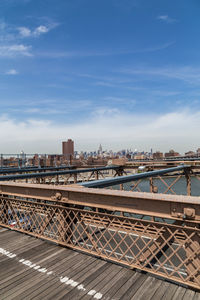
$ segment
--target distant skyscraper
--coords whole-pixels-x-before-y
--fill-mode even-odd
[[[100,144],[98,151],[98,155],[101,155],[103,151],[102,150],[102,145]]]
[[[64,155],[66,159],[69,160],[74,156],[74,141],[70,139],[66,140],[68,141],[63,141],[62,144],[62,151],[63,157]]]

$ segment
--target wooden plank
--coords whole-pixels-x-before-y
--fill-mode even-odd
[[[130,299],[133,300],[140,299],[143,295],[147,293],[148,289],[152,287],[152,285],[154,285],[156,281],[156,279],[154,277],[150,276],[149,275],[143,283],[142,283],[137,291]]]
[[[49,299],[58,299],[59,295],[64,291],[64,294],[68,293],[70,290],[70,285],[66,285],[61,282],[58,279],[58,277],[54,279],[56,280],[55,284],[54,289],[52,289],[47,286],[47,289],[45,290],[34,299],[44,299],[42,300]],[[87,258],[83,258],[83,260],[77,262],[75,269],[73,265],[70,269],[66,270],[60,274],[60,276],[65,277],[67,277],[76,282],[76,276],[78,273],[83,271],[87,266],[88,265],[95,262],[93,258],[85,257]]]
[[[22,282],[21,286],[19,287],[17,291],[14,291],[9,299],[16,299],[16,295],[17,297],[18,295],[19,299],[22,299],[22,293],[27,290],[29,290],[29,297],[32,297],[32,293],[31,295],[30,292],[29,287],[32,286],[32,280],[34,280],[35,291],[36,290],[40,289],[40,281],[38,281],[38,277],[40,277],[40,280],[44,280],[47,284],[48,283],[52,284],[52,277],[53,279],[55,275],[53,274],[50,276],[43,274],[43,276],[40,276],[41,274],[37,272],[37,274],[31,278],[25,278],[25,282]],[[58,260],[54,260],[53,265],[56,261],[58,264]],[[54,285],[53,286],[56,290],[56,285]],[[57,281],[59,281],[59,277],[57,277]],[[48,268],[51,269],[52,271],[52,268]],[[62,264],[61,262],[60,266]],[[38,282],[35,282],[36,281]]]
[[[134,271],[127,269],[125,269],[125,272],[123,276],[117,280],[114,281],[110,288],[107,292],[107,293],[104,294],[102,299],[106,299],[108,298],[112,299],[113,297],[116,293],[116,291],[118,295],[119,293],[118,289],[119,290],[122,286],[124,289],[124,286],[127,281],[131,276],[132,278],[133,273],[135,273]]]
[[[126,294],[127,290],[131,287],[140,275],[140,274],[141,273],[137,272],[132,271],[132,276],[130,276],[124,284],[117,290],[116,289],[116,293],[113,296],[114,299],[116,300],[123,299],[123,295]]]
[[[64,261],[57,265],[55,269],[52,267],[51,269],[56,272],[57,275],[58,276],[49,278],[48,281],[46,280],[43,282],[44,284],[38,287],[36,284],[35,288],[35,292],[34,290],[29,297],[34,297],[35,299],[39,298],[41,300],[40,295],[44,294],[44,297],[48,292],[48,294],[55,290],[56,288],[56,287],[61,285],[61,283],[58,279],[59,275],[60,277],[67,269],[67,273],[70,274],[72,270],[74,270],[80,266],[86,258],[82,254],[78,254],[78,255],[69,260]],[[87,256],[88,259],[92,257]]]
[[[9,258],[5,261],[1,262],[1,266],[0,281],[3,274],[4,277],[7,276],[7,272],[11,272],[10,271],[9,267],[11,266],[11,269],[13,265],[15,267],[16,264],[12,263],[18,259],[22,258],[26,260],[30,260],[35,254],[35,256],[39,254],[37,253],[44,253],[44,252],[52,250],[52,248],[48,249],[44,243],[42,243],[42,244],[34,246],[30,249],[24,253],[23,253],[22,257],[21,255],[19,255],[15,258],[11,259],[12,258]]]
[[[173,296],[172,300],[179,300],[183,298],[186,291],[186,288],[184,288],[180,286],[179,286],[174,295]]]
[[[171,299],[176,300],[180,299],[185,300],[200,300],[200,293],[184,288],[172,283],[162,281],[150,276],[121,267],[72,250],[62,248],[54,244],[37,239],[24,234],[7,230],[0,233],[0,247],[4,248],[12,253],[17,254],[17,258],[10,259],[4,255],[0,255],[0,265],[1,269],[0,276],[0,295],[8,300],[37,299],[72,299],[74,300],[95,298],[93,295],[88,295],[89,291],[94,290],[98,293],[102,294],[102,299],[119,299],[128,300],[132,299],[139,300],[139,299],[166,300]],[[52,275],[47,276],[22,264],[18,263],[20,258],[26,259],[54,272]],[[79,290],[75,287],[60,282],[60,276],[65,276],[69,277],[80,284],[84,285],[85,290]]]
[[[10,248],[12,248],[16,243],[16,245],[22,242],[22,241],[26,241],[30,239],[30,237],[28,235],[22,234],[20,236],[16,236],[15,233],[17,232],[12,231],[11,230],[12,234],[8,234],[6,231],[6,235],[2,236],[2,234],[0,234],[1,247],[5,247],[6,246]]]
[[[166,291],[162,299],[163,300],[168,300],[172,298],[173,298],[174,294],[175,295],[177,288],[178,290],[178,285],[174,284],[171,284],[167,290]]]
[[[7,228],[0,227],[0,233],[4,232],[8,230]]]
[[[32,240],[30,236],[23,234],[22,234],[19,236],[6,237],[3,241],[1,238],[1,234],[0,233],[1,248],[4,248],[10,252],[12,252],[16,254],[18,254],[20,253],[22,248],[25,247],[23,248],[29,249],[29,244],[32,245],[35,243],[36,244],[42,244],[43,242],[42,240],[33,238]]]
[[[74,297],[72,298],[75,299],[73,300],[82,298],[81,299],[92,289],[96,286],[98,282],[99,282],[104,278],[106,277],[107,279],[108,274],[111,272],[113,265],[107,262],[106,263],[96,270],[91,274],[87,274],[90,276],[86,276],[86,278],[80,283],[84,285],[85,290],[82,290],[76,291],[76,293],[71,292],[68,296]]]
[[[195,295],[195,291],[188,289],[187,289],[182,299],[183,300],[192,300],[193,299]]]
[[[143,283],[146,279],[147,281],[147,275],[145,274],[140,273],[136,280],[133,284],[126,292],[121,298],[121,299],[126,300],[130,300],[131,298],[137,291]]]
[[[40,262],[45,260],[47,255],[56,249],[57,249],[56,246],[53,246],[53,249],[52,247],[48,248],[47,247],[45,253],[44,251],[40,253],[35,253],[34,255],[26,257],[25,258],[29,260],[31,259],[32,261],[32,263],[36,263],[39,264]],[[9,271],[11,274],[10,278],[7,273],[7,277],[4,271],[4,274],[5,280],[1,280],[1,284],[5,281],[9,279],[12,279],[14,277],[18,277],[16,276],[22,272],[22,271],[16,272],[18,273],[13,274],[12,270],[9,270]],[[13,267],[14,269],[19,267],[21,264],[17,262],[16,264],[16,259],[15,262],[13,265]],[[25,265],[22,265],[23,266],[27,268]],[[24,272],[24,268],[23,267],[23,272]],[[43,260],[43,256],[45,256],[44,258]]]
[[[14,299],[18,300],[25,299],[29,299],[30,295],[34,294],[32,293],[37,293],[37,290],[41,288],[41,287],[52,279],[51,275],[48,277],[48,281],[47,280],[43,275],[44,274],[39,274],[36,271],[31,281],[25,282],[23,287],[20,289],[19,293],[15,293],[15,297]],[[63,252],[57,257],[53,260],[47,261],[49,262],[45,264],[45,267],[54,272],[60,269],[62,265],[63,265],[69,260],[73,260],[74,257],[79,255],[77,253],[69,250],[69,255],[67,255],[68,251],[68,249],[63,249],[67,252],[64,251],[64,254]]]
[[[107,264],[105,263],[107,262],[96,259],[96,260],[76,274],[75,274],[72,279],[76,282],[78,282],[79,287],[81,284],[83,287],[83,281],[89,276],[95,272],[103,266]],[[63,285],[59,292],[56,295],[54,292],[54,295],[50,295],[50,299],[56,299],[57,300],[65,298],[68,299],[74,299],[76,296],[79,290],[77,287],[72,287],[74,286],[68,285],[67,287]],[[44,299],[49,299],[47,298],[46,298]]]
[[[0,295],[4,295],[5,297],[5,292],[9,291],[8,292],[8,295],[11,294],[12,290],[18,288],[21,282],[25,282],[23,281],[28,280],[29,276],[30,278],[34,275],[31,274],[38,271],[35,271],[35,270],[17,262],[16,264],[17,270],[20,269],[20,271],[18,275],[17,276],[12,270],[12,275],[16,275],[14,276],[15,277],[11,276],[13,278],[8,277],[0,281]],[[37,255],[37,258],[40,258],[40,260],[44,259],[45,255],[47,258],[47,253],[52,254],[53,251],[54,253],[54,249],[46,249],[48,250],[44,253],[41,253]]]
[[[41,245],[43,244],[41,242],[40,244],[41,240],[38,244],[37,240],[36,242],[32,241],[32,243],[27,243],[27,247],[26,244],[22,245],[20,245],[20,247],[13,251],[10,251],[10,249],[3,248],[13,254],[16,254],[17,259],[18,258],[22,257],[20,258],[23,258],[23,254],[27,252],[29,250],[36,246]],[[4,255],[5,258],[4,259],[2,258],[1,262],[6,259],[8,259],[8,257]]]
[[[196,292],[194,297],[193,300],[200,300],[200,292]]]
[[[158,288],[154,294],[153,294],[149,300],[153,300],[155,299],[157,300],[162,299],[163,296],[168,288],[169,288],[170,284],[169,282],[165,281],[161,281],[161,285],[160,288]]]
[[[96,294],[100,293],[99,294],[105,295],[115,283],[117,281],[121,279],[126,272],[127,270],[116,265],[114,265],[113,268],[113,270],[104,278],[93,288],[92,289],[97,292],[96,293]],[[93,298],[93,295],[88,294],[82,299],[89,299]]]
[[[155,278],[153,278],[150,276],[149,275],[150,281],[150,283],[144,287],[140,293],[140,296],[137,298],[142,300],[151,299],[149,298],[154,297],[155,292],[161,288],[162,281]],[[132,299],[136,299],[135,295]]]
[[[14,264],[12,259],[10,259],[11,263],[11,268],[7,268],[9,269],[3,273],[0,277],[0,283],[2,288],[3,284],[3,283],[9,281],[7,280],[11,280],[11,282],[13,278],[17,278],[18,275],[25,272],[27,270],[28,272],[29,268],[25,265],[19,263],[19,261],[14,260],[15,263]],[[57,249],[56,246],[52,246],[54,247],[47,248],[41,252],[36,252],[33,254],[27,257],[27,256],[21,257],[24,259],[26,259],[32,262],[33,263],[39,264],[38,261],[39,259],[39,262],[47,257],[47,255],[49,255],[55,251]],[[13,262],[13,267],[12,265]]]

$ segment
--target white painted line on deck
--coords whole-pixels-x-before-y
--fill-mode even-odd
[[[51,275],[57,278],[62,284],[69,285],[72,287],[76,288],[81,291],[86,291],[86,287],[82,284],[77,281],[75,281],[71,278],[66,276],[60,276],[58,275],[53,271],[31,262],[32,261],[27,260],[22,258],[23,259],[18,258],[16,254],[10,252],[2,248],[0,248],[0,254],[1,254],[8,257],[8,258],[13,259],[15,258],[18,262],[28,267],[33,269],[38,272],[45,274],[48,276]],[[101,293],[94,290],[89,290],[88,293],[88,295],[92,295],[94,299],[100,299],[104,296]]]

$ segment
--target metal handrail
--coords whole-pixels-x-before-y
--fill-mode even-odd
[[[5,181],[22,179],[37,178],[41,178],[59,175],[71,174],[75,174],[91,172],[109,170],[114,170],[122,168],[119,166],[110,166],[108,167],[104,167],[92,168],[82,169],[57,171],[45,172],[36,173],[26,174],[10,175],[0,176],[0,181]]]
[[[70,169],[74,167],[72,166],[65,166],[49,167],[36,167],[32,166],[30,167],[14,168],[4,168],[0,169],[0,174],[7,174],[22,173],[36,171],[43,172],[41,171],[55,170]]]
[[[151,177],[155,177],[161,175],[174,172],[183,170],[190,169],[190,166],[185,165],[181,165],[181,166],[160,170],[145,172],[137,174],[129,175],[125,176],[121,176],[113,178],[108,178],[101,180],[97,180],[89,182],[85,182],[79,183],[81,185],[88,188],[102,188],[120,184],[129,182],[137,180]]]

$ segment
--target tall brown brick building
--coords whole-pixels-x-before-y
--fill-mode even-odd
[[[71,139],[66,140],[68,141],[63,141],[62,144],[62,153],[64,157],[68,160],[69,160],[74,157],[74,141]]]

